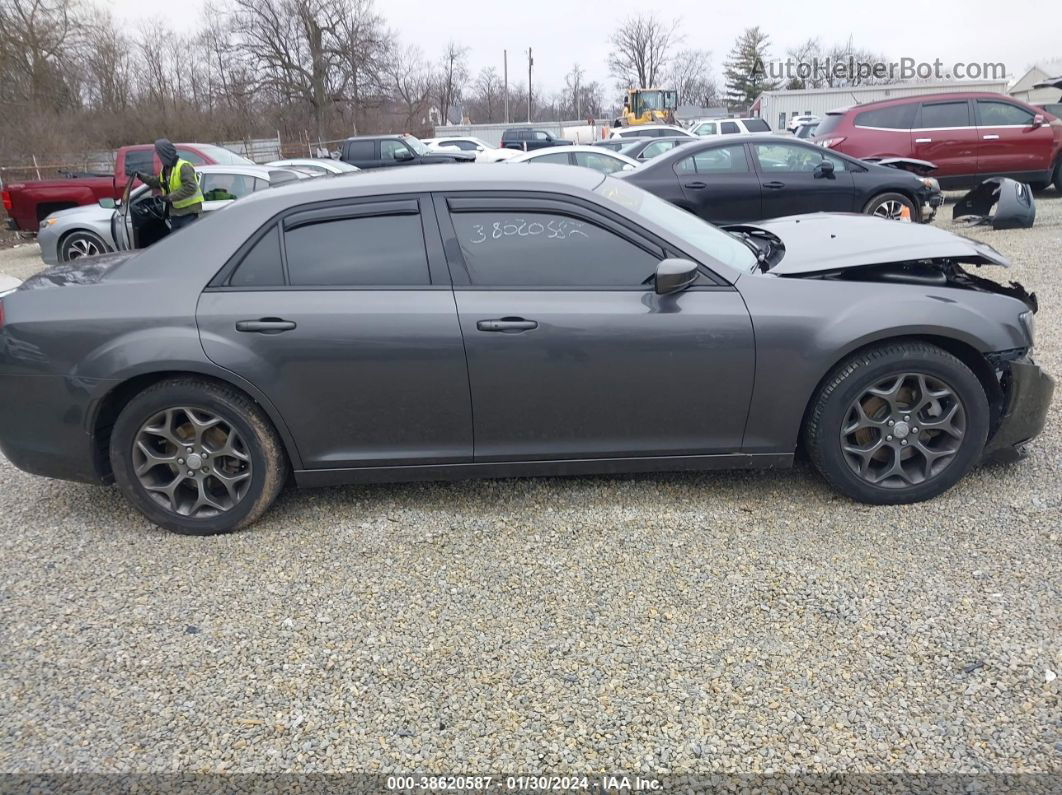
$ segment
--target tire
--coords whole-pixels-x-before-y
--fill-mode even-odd
[[[1062,157],[1056,162],[1052,181],[1055,188],[1059,193],[1062,193]]]
[[[71,233],[64,237],[59,247],[59,261],[64,262],[69,262],[85,256],[93,256],[110,251],[110,247],[97,235],[88,231],[80,230]]]
[[[957,358],[934,345],[913,341],[884,344],[853,355],[832,370],[810,405],[803,431],[803,443],[813,464],[833,488],[859,502],[874,504],[905,504],[931,499],[953,486],[980,458],[988,433],[989,409],[986,393],[976,375]]]
[[[911,222],[920,222],[920,210],[910,198],[902,194],[896,193],[884,193],[873,197],[865,206],[863,212],[869,215],[874,215],[895,220],[899,218],[899,207],[904,206],[909,210]]]
[[[237,530],[255,522],[271,505],[287,479],[288,463],[280,441],[268,418],[247,396],[227,386],[189,376],[158,382],[130,400],[118,416],[110,441],[110,461],[117,485],[127,499],[152,522],[173,532],[189,535],[212,535]]]

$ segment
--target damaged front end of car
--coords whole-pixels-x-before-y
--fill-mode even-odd
[[[983,353],[975,365],[988,397],[993,417],[984,453],[985,459],[1006,460],[1023,457],[1026,445],[1043,430],[1054,389],[1054,380],[1034,362],[1031,353],[1035,339],[1034,316],[1038,309],[1037,295],[1015,281],[1001,283],[974,273],[969,269],[994,266],[1010,268],[1010,261],[988,244],[932,227],[895,224],[863,216],[815,214],[766,221],[755,225],[733,225],[725,229],[758,250],[756,270],[772,278],[911,285],[926,288],[950,288],[1004,296],[1021,302],[1025,308],[1017,317],[1028,343],[1026,347]]]

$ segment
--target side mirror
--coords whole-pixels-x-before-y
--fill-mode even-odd
[[[1045,121],[1044,115],[1038,113],[1034,115],[1032,123],[1032,127],[1037,128],[1044,125]]]
[[[667,258],[659,262],[656,270],[654,282],[655,286],[655,292],[660,295],[672,294],[688,287],[695,281],[699,273],[697,264],[689,260],[678,258]]]
[[[815,178],[833,178],[835,171],[834,163],[829,160],[825,159],[816,166],[813,173]]]
[[[98,202],[99,206],[105,209],[115,209],[117,205],[116,206],[116,201],[112,198],[101,198]]]
[[[412,160],[414,156],[410,150],[406,149],[398,149],[395,154],[395,159],[399,161],[405,161]]]
[[[635,166],[631,164],[627,163],[622,166],[621,170],[624,171],[631,171],[635,170]]]

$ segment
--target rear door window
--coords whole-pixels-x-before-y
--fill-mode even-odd
[[[346,145],[346,158],[353,160],[370,160],[374,159],[374,146],[375,142],[371,140],[365,140],[361,141],[349,141]]]
[[[932,103],[924,103],[921,107],[921,117],[917,125],[917,129],[939,129],[971,127],[971,122],[968,102],[963,100],[954,102]]]
[[[750,132],[770,132],[770,127],[765,120],[757,118],[752,118],[745,120],[745,127]]]
[[[710,148],[682,160],[675,167],[676,172],[683,174],[697,173],[710,174],[719,174],[748,173],[750,169],[744,144],[736,144]]]
[[[739,128],[735,122],[726,121],[721,123],[720,128],[720,132],[723,134],[735,134],[739,132]]]
[[[261,287],[282,286],[284,282],[283,267],[280,248],[279,228],[275,223],[270,230],[247,252],[230,279],[229,284],[234,287]]]
[[[290,285],[297,286],[345,287],[425,285],[430,283],[423,231],[419,214],[377,215],[331,219],[298,225],[285,231],[284,240]]]
[[[255,188],[255,181],[253,177],[237,174],[209,173],[200,175],[200,183],[205,201],[224,201],[238,199],[250,194]]]
[[[570,165],[569,154],[567,153],[552,153],[538,157],[532,158],[527,162],[534,163],[548,163]]]

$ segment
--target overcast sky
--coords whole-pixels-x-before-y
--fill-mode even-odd
[[[1062,58],[1062,2],[1051,0],[971,0],[961,2],[902,3],[866,5],[836,0],[745,0],[741,2],[711,3],[701,1],[669,4],[661,16],[681,18],[682,46],[711,50],[714,75],[720,83],[725,56],[744,27],[758,24],[770,34],[775,58],[813,35],[827,45],[853,36],[855,45],[895,58],[908,57],[921,61],[968,62],[1003,62],[1012,76],[1019,77],[1033,63]],[[563,86],[564,76],[576,61],[587,71],[587,78],[600,80],[614,94],[607,72],[608,37],[618,20],[661,5],[633,0],[527,0],[523,3],[457,0],[377,0],[377,8],[404,41],[417,43],[434,60],[450,38],[469,48],[469,60],[473,73],[490,64],[502,70],[502,50],[508,48],[510,84],[527,80],[526,47],[534,49],[534,87],[552,93]],[[182,30],[196,26],[203,0],[104,0],[121,19],[134,20],[161,17]]]

